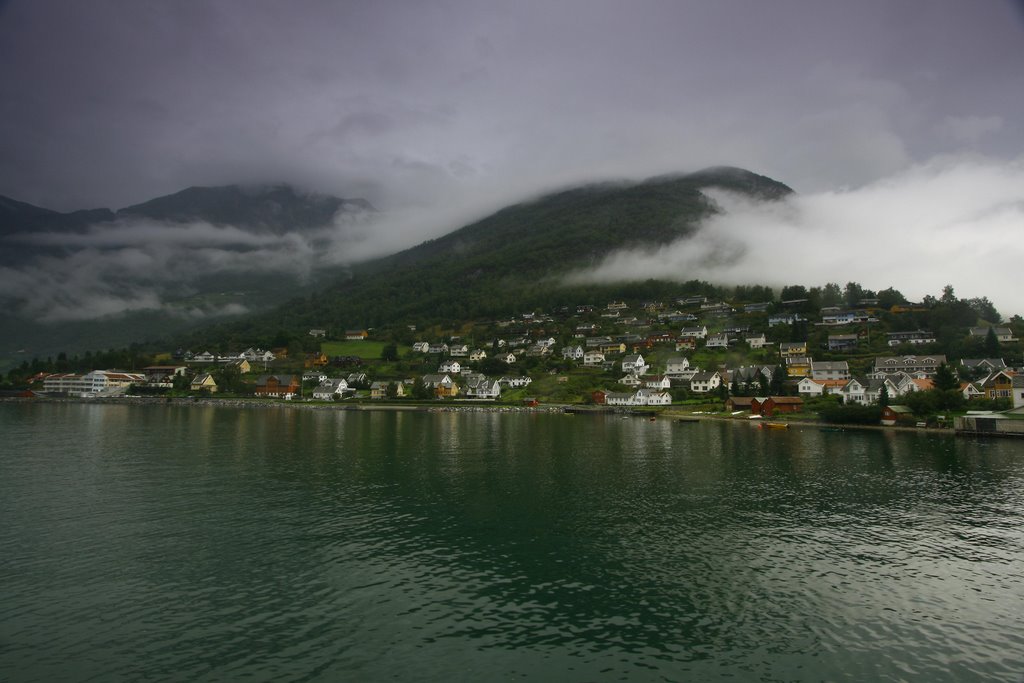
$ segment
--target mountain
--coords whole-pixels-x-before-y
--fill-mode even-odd
[[[227,225],[278,234],[320,228],[330,224],[340,210],[375,211],[374,207],[364,199],[342,199],[331,195],[303,193],[286,184],[250,187],[235,185],[215,187],[191,187],[176,193],[124,208],[116,212],[119,219],[145,218],[171,223],[207,222],[216,225]]]
[[[64,232],[82,230],[91,225],[113,221],[116,215],[108,209],[79,210],[67,213],[61,213],[9,198],[0,195],[0,239],[18,233],[51,230]]]
[[[173,194],[159,197],[115,211],[106,208],[84,210],[62,213],[9,198],[0,195],[0,239],[12,235],[44,231],[53,232],[82,231],[90,227],[119,220],[127,222],[141,218],[172,224],[203,222],[214,225],[272,232],[276,234],[320,228],[329,225],[340,210],[374,212],[374,207],[364,199],[344,199],[331,195],[302,192],[287,184],[249,186],[235,185],[208,187],[194,186]]]
[[[28,356],[95,349],[162,337],[226,316],[261,312],[337,276],[335,262],[321,254],[339,258],[352,235],[377,212],[367,201],[299,191],[288,185],[196,187],[118,210],[100,209],[62,213],[0,196],[0,368]]]
[[[587,288],[566,287],[562,277],[571,270],[596,265],[607,255],[624,248],[655,247],[694,235],[705,218],[720,210],[704,190],[718,188],[764,200],[781,199],[793,191],[778,181],[738,168],[716,167],[685,175],[661,176],[634,183],[603,183],[568,189],[505,208],[481,220],[397,254],[354,266],[343,280],[267,314],[225,326],[215,333],[234,342],[249,334],[307,327],[343,329],[503,316],[532,307],[545,307],[561,301],[587,301]]]

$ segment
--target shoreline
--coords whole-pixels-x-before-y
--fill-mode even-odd
[[[475,403],[455,404],[451,403],[425,404],[319,402],[201,397],[169,397],[131,396],[87,398],[35,396],[31,397],[1,397],[0,403],[68,403],[81,404],[171,406],[178,407],[213,407],[262,410],[273,409],[328,411],[425,412],[477,412],[631,416],[651,420],[652,414],[649,409],[639,412],[604,407],[573,404],[550,404],[535,406],[523,406],[489,403]],[[957,436],[955,430],[949,428],[848,424],[835,424],[813,421],[794,420],[785,422],[792,428],[837,431],[876,431]],[[670,420],[731,422],[737,424],[749,424],[752,428],[759,423],[745,416],[735,417],[730,415],[696,414],[674,409],[670,406],[652,416]],[[786,421],[784,416],[773,421]]]

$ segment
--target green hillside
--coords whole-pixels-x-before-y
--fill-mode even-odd
[[[222,327],[218,334],[233,337],[308,326],[338,329],[405,323],[417,324],[442,319],[483,318],[507,314],[528,307],[581,300],[579,288],[563,287],[560,276],[573,269],[593,265],[615,250],[665,244],[695,234],[701,220],[717,210],[701,189],[714,186],[765,199],[776,199],[792,193],[786,185],[741,169],[715,168],[688,175],[658,177],[639,183],[598,184],[567,190],[508,207],[477,222],[403,252],[355,267],[348,278],[303,299],[293,301],[269,314]]]

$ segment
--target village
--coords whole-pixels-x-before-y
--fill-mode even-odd
[[[901,303],[882,309],[876,299],[859,300],[856,307],[828,306],[811,313],[806,300],[735,304],[694,295],[666,303],[613,301],[603,306],[582,305],[550,314],[531,312],[498,322],[464,325],[458,330],[404,331],[411,344],[374,338],[374,331],[361,329],[330,335],[326,329],[309,328],[297,358],[296,346],[217,353],[179,350],[136,370],[94,370],[82,373],[39,373],[30,379],[30,392],[48,396],[107,397],[128,394],[209,395],[297,401],[371,401],[589,405],[614,409],[679,407],[697,412],[720,410],[766,417],[803,414],[827,406],[876,406],[885,409],[884,421],[921,423],[927,412],[1024,409],[1024,375],[1005,359],[1020,361],[1020,342],[1008,325],[971,326],[963,330],[961,348],[980,352],[949,359],[932,330],[904,329],[925,305]],[[947,399],[922,409],[914,394],[946,395]],[[950,404],[948,397],[952,390],[960,396]]]

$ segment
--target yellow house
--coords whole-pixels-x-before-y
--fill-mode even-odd
[[[798,357],[803,357],[808,355],[807,346],[807,341],[801,342],[784,342],[779,345],[780,353],[783,358]]]
[[[328,357],[323,352],[308,354],[305,359],[305,368],[322,367],[328,365]]]
[[[216,393],[218,389],[216,382],[208,372],[195,376],[190,385],[190,391],[204,391],[208,393]]]
[[[626,352],[626,345],[623,343],[612,343],[600,346],[600,351],[605,354],[622,354]]]
[[[792,356],[786,358],[786,365],[787,375],[792,378],[807,377],[811,375],[811,358],[804,356]]]
[[[226,368],[233,368],[237,370],[239,374],[247,374],[251,372],[251,366],[248,360],[244,359],[239,359],[230,362],[225,365]]]
[[[378,381],[372,383],[370,389],[370,395],[371,399],[379,400],[387,398],[387,393],[389,385],[394,384],[396,388],[395,396],[401,399],[405,395],[403,383],[401,381],[391,382],[386,382]]]

